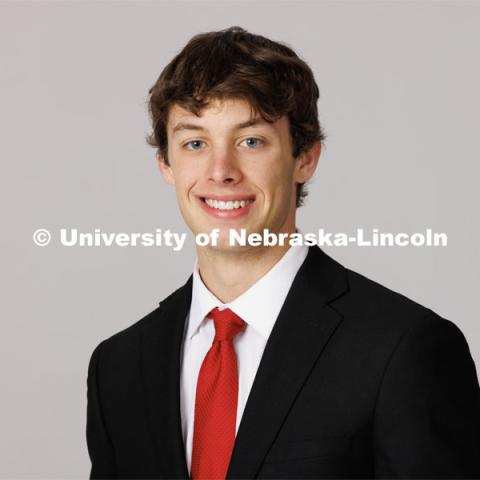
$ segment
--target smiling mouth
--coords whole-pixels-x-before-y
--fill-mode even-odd
[[[231,200],[225,201],[213,199],[207,197],[203,197],[202,201],[211,208],[222,211],[230,211],[240,209],[254,202],[254,199]]]

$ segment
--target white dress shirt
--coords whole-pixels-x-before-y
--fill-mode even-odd
[[[196,384],[200,368],[205,357],[213,342],[215,331],[213,320],[206,317],[211,310],[216,307],[220,309],[229,308],[245,321],[246,325],[245,329],[234,337],[233,343],[237,356],[239,383],[236,429],[237,432],[250,391],[268,339],[294,279],[308,252],[308,246],[294,246],[289,248],[280,260],[261,278],[244,293],[228,304],[224,304],[207,289],[198,272],[198,260],[194,264],[191,307],[186,319],[185,330],[181,356],[180,401],[182,428],[187,464],[190,473],[191,461]]]

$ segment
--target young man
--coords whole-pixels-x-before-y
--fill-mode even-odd
[[[195,36],[164,70],[149,93],[153,130],[150,142],[158,148],[159,167],[166,182],[174,186],[183,217],[194,234],[220,232],[217,244],[197,248],[197,265],[187,283],[161,302],[160,307],[127,329],[104,341],[95,349],[89,366],[87,437],[92,466],[91,478],[395,478],[480,478],[480,394],[475,367],[463,335],[455,325],[430,310],[338,264],[317,247],[230,245],[229,231],[295,233],[296,211],[305,196],[304,185],[312,176],[318,163],[323,137],[317,114],[318,89],[310,68],[289,48],[237,27]]]

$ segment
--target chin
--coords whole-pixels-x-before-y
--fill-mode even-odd
[[[240,245],[230,245],[228,241],[222,242],[219,241],[217,246],[213,246],[207,247],[213,252],[228,254],[237,254],[256,251],[260,247],[256,247],[249,245],[242,246]]]

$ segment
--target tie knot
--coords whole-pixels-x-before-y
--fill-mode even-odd
[[[239,332],[243,330],[245,323],[241,318],[228,308],[220,311],[218,308],[214,308],[209,314],[208,317],[214,319],[215,331],[215,336],[214,341],[232,340]]]

